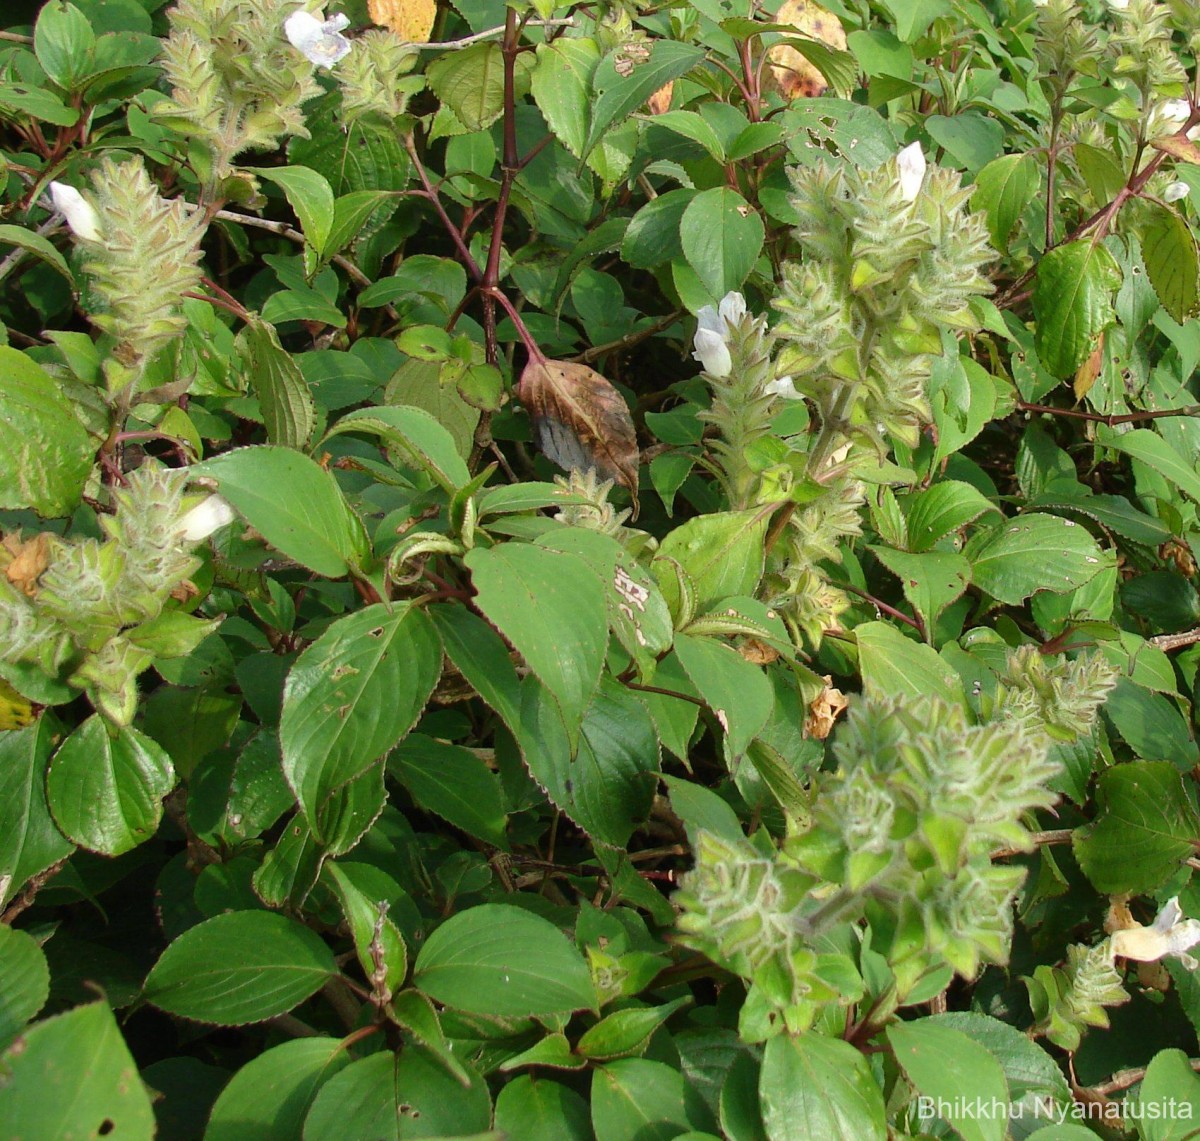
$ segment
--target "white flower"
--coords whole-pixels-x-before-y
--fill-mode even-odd
[[[1157,106],[1158,115],[1170,124],[1182,125],[1190,116],[1191,108],[1186,99],[1171,99],[1164,101]]]
[[[209,496],[183,516],[179,522],[181,537],[185,542],[196,543],[201,542],[217,530],[233,521],[236,516],[230,504],[219,495],[214,494]]]
[[[731,291],[721,301],[717,310],[710,306],[704,306],[697,312],[698,326],[695,336],[693,358],[701,364],[707,374],[715,379],[722,379],[728,376],[732,369],[732,360],[729,350],[730,330],[740,325],[747,313],[745,299],[739,292]]]
[[[901,150],[897,156],[897,166],[902,196],[906,202],[914,202],[920,191],[926,171],[926,161],[919,142],[914,142]]]
[[[1129,0],[1107,0],[1108,7],[1113,10],[1122,11],[1128,8]]]
[[[341,12],[323,21],[301,8],[287,18],[284,24],[285,33],[290,43],[304,54],[313,64],[329,69],[351,51],[351,42],[340,33],[351,21]]]
[[[50,196],[56,210],[64,215],[69,227],[77,237],[90,241],[100,241],[100,235],[97,212],[75,187],[52,180],[48,185]]]
[[[1136,923],[1131,927],[1119,930],[1112,934],[1110,944],[1113,955],[1144,962],[1157,961],[1168,955],[1175,955],[1190,969],[1197,969],[1197,961],[1185,952],[1200,942],[1200,920],[1190,918],[1184,919],[1177,897],[1172,897],[1163,907],[1149,928]]]
[[[1180,181],[1176,181],[1167,186],[1163,192],[1162,196],[1165,202],[1173,202],[1178,201],[1188,196],[1190,189],[1187,183]]]
[[[803,397],[796,389],[791,376],[784,376],[775,379],[764,386],[763,393],[770,395],[777,395],[789,400],[802,399]]]

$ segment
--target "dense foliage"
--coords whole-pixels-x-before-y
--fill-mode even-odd
[[[792,0],[558,5],[551,0],[348,0],[336,8],[283,0],[49,0],[0,31],[0,1042],[0,1135],[17,1138],[363,1141],[420,1137],[530,1141],[803,1141],[808,1138],[1191,1136],[1200,1117],[1197,857],[1200,366],[1200,8],[1185,0]]]

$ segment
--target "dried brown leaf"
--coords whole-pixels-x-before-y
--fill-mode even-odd
[[[14,535],[5,536],[4,547],[12,557],[5,569],[6,579],[28,596],[33,598],[37,592],[37,579],[48,566],[50,561],[49,534],[39,533],[24,543]]]
[[[670,109],[675,81],[671,81],[652,93],[647,103],[647,111],[652,115],[661,115]]]
[[[436,0],[367,0],[368,15],[373,22],[389,29],[406,41],[416,43],[427,42],[437,14]]]
[[[786,100],[820,96],[827,90],[828,84],[822,73],[798,49],[786,44],[775,44],[768,50],[769,72],[774,86]],[[837,17],[809,0],[786,0],[774,17],[775,24],[791,24],[806,38],[817,40],[836,50],[847,50],[846,33]]]
[[[1195,164],[1200,164],[1200,147],[1182,135],[1171,135],[1150,140],[1150,146],[1183,161]]]
[[[833,729],[836,719],[848,707],[848,699],[841,691],[833,687],[831,675],[824,675],[825,689],[810,703],[805,725],[805,736],[816,739],[825,739]]]
[[[517,391],[532,420],[539,447],[546,456],[565,470],[594,468],[603,478],[613,478],[631,491],[636,501],[639,457],[635,430],[627,405],[618,391],[599,373],[580,363],[554,360],[531,360],[524,370]]]

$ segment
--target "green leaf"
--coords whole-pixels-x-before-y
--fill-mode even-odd
[[[430,63],[426,70],[426,78],[434,94],[453,111],[458,120],[470,131],[482,130],[495,121],[504,109],[504,65],[501,44],[494,42],[473,44],[459,51],[445,53]],[[517,56],[515,68],[518,94],[528,90],[528,76],[535,62],[527,53]]]
[[[1171,531],[1155,518],[1136,508],[1126,499],[1117,495],[1084,495],[1081,488],[1080,494],[1063,493],[1053,490],[1031,498],[1027,504],[1028,510],[1045,510],[1059,513],[1068,512],[1085,516],[1131,541],[1150,546],[1160,545],[1170,538]]]
[[[651,269],[669,262],[683,253],[681,226],[684,213],[698,193],[695,189],[681,188],[661,194],[640,208],[630,221],[621,244],[621,257],[627,264],[636,268]]]
[[[759,1083],[763,1121],[769,1141],[806,1141],[818,1137],[832,1141],[883,1141],[888,1135],[882,1094],[865,1056],[848,1043],[809,1032],[796,1037],[778,1036],[767,1041]]]
[[[971,580],[971,565],[965,557],[955,552],[932,551],[916,554],[912,554],[873,544],[870,549],[887,568],[900,579],[905,597],[920,615],[929,629],[943,610],[964,593]]]
[[[93,714],[68,736],[52,759],[47,778],[47,794],[51,811],[62,832],[79,845],[112,857],[132,849],[155,834],[162,817],[162,800],[177,783],[170,756],[153,739],[126,725],[113,732],[99,714]]]
[[[351,932],[360,966],[375,990],[376,973],[381,970],[382,992],[389,996],[401,987],[407,972],[407,948],[402,934],[387,914],[389,900],[372,898],[357,881],[353,868],[366,865],[340,865],[334,861],[327,861],[322,869],[322,875],[336,896]]]
[[[334,204],[334,218],[321,253],[323,259],[330,258],[357,239],[362,233],[372,215],[385,203],[395,196],[387,190],[370,189],[353,191],[337,198]]]
[[[596,1141],[672,1141],[688,1131],[713,1127],[711,1114],[701,1098],[692,1090],[681,1072],[661,1061],[633,1058],[608,1063],[595,1069],[591,1092],[592,1123]]]
[[[540,1077],[536,1080],[525,1073],[511,1079],[501,1090],[496,1100],[494,1125],[508,1136],[526,1141],[594,1141],[587,1104],[580,1095],[559,1082]]]
[[[46,517],[68,515],[78,505],[84,484],[92,468],[98,441],[93,441],[76,416],[70,400],[64,394],[60,385],[26,355],[6,345],[0,348],[0,508],[31,509]]]
[[[1179,870],[1181,863],[1192,853],[1194,840],[1200,832],[1200,818],[1177,769],[1167,761],[1121,763],[1106,770],[1099,777],[1096,794],[1099,811],[1096,820],[1075,830],[1072,837],[1073,850],[1084,873],[1098,891],[1109,893],[1143,894],[1157,889]]]
[[[1171,444],[1150,429],[1136,429],[1121,433],[1097,424],[1096,438],[1098,443],[1126,454],[1153,469],[1195,501],[1200,503],[1200,478],[1194,464],[1185,460]]]
[[[1002,252],[1007,252],[1008,240],[1028,205],[1037,193],[1040,185],[1040,167],[1032,154],[1008,154],[992,160],[977,173],[971,200],[972,210],[986,212],[988,229],[993,245]]]
[[[1149,280],[1161,303],[1173,320],[1182,324],[1200,312],[1200,256],[1197,251],[1197,243],[1186,220],[1173,210],[1148,203],[1140,234],[1143,259]]]
[[[1094,245],[1090,239],[1083,239],[1058,246],[1044,256],[1038,265],[1032,300],[1037,323],[1035,345],[1039,358],[1047,370],[1057,377],[1071,377],[1092,351],[1099,334],[1115,320],[1112,296],[1121,284],[1120,268],[1110,252],[1103,245]]]
[[[707,151],[714,160],[721,163],[726,161],[725,151],[720,138],[709,121],[696,111],[682,110],[672,110],[653,116],[651,120],[655,127],[664,129],[697,143]]]
[[[56,247],[40,234],[20,226],[8,224],[0,224],[0,242],[13,245],[30,253],[44,261],[62,275],[74,289],[75,283],[74,278],[66,261]]]
[[[488,550],[477,548],[467,553],[464,561],[470,570],[478,608],[522,654],[531,669],[559,702],[569,738],[574,742],[581,717],[597,686],[608,645],[607,603],[602,582],[578,556],[519,543],[507,543]]]
[[[503,791],[498,778],[476,754],[460,746],[447,744],[419,734],[412,734],[388,759],[388,772],[405,786],[419,806],[440,816],[454,826],[502,850],[510,850],[506,834],[507,810]]]
[[[601,52],[593,39],[561,37],[550,43],[537,44],[537,64],[531,76],[532,95],[551,131],[576,158],[583,159],[591,112],[592,80]]]
[[[308,443],[316,424],[316,409],[308,385],[292,355],[281,347],[275,327],[266,322],[251,318],[237,336],[234,351],[242,372],[249,380],[258,398],[268,439],[271,443],[300,450]]]
[[[972,485],[961,481],[947,480],[936,484],[908,498],[905,504],[905,509],[909,546],[913,552],[930,551],[943,538],[990,512],[1000,513],[998,507]]]
[[[686,260],[714,298],[722,298],[729,292],[739,289],[751,271],[762,249],[765,231],[761,217],[736,190],[725,187],[715,187],[697,194],[684,211],[681,223],[681,245]]]
[[[931,115],[926,118],[925,127],[931,137],[945,152],[954,165],[964,168],[969,172],[978,171],[991,163],[1004,149],[1005,134],[1003,124],[995,119],[973,111],[965,111],[951,116]]]
[[[283,191],[299,220],[305,237],[319,258],[323,256],[335,215],[335,199],[332,187],[324,176],[308,166],[293,165],[292,166],[261,168],[246,168],[249,172],[278,185]]]
[[[521,689],[519,679],[505,643],[490,625],[464,607],[455,605],[433,605],[428,611],[441,635],[447,656],[485,702],[495,710],[514,734],[518,732],[521,719]]]
[[[56,827],[50,814],[45,792],[46,770],[59,733],[54,717],[45,715],[21,729],[0,732],[0,910],[19,893],[28,879],[70,855],[75,848]]]
[[[664,775],[672,809],[682,820],[687,831],[689,845],[694,849],[698,846],[700,831],[708,831],[721,838],[738,843],[744,839],[744,833],[735,811],[725,799],[715,792],[695,782],[671,775]]]
[[[1200,1078],[1194,1070],[1186,1054],[1181,1049],[1164,1049],[1155,1054],[1135,1095],[1131,1093],[1130,1117],[1136,1122],[1141,1141],[1187,1141],[1196,1135],[1196,1121],[1200,1119]]]
[[[415,722],[440,676],[443,650],[436,630],[423,611],[401,604],[379,603],[342,617],[328,627],[321,637],[303,652],[288,674],[279,731],[284,772],[317,839],[329,839],[328,824],[321,819],[324,804],[335,791],[364,774],[403,738]]]
[[[693,582],[696,606],[731,596],[754,596],[762,576],[765,558],[764,543],[770,512],[761,507],[735,512],[713,512],[696,516],[668,533],[660,544],[652,567],[672,609],[678,611],[678,592],[674,576],[663,560],[674,559]]]
[[[466,1088],[424,1050],[408,1045],[397,1054],[387,1049],[352,1062],[319,1090],[304,1125],[304,1141],[407,1141],[416,1137],[470,1140],[483,1133],[490,1126],[491,1106],[486,1084],[476,1075]],[[495,1141],[494,1135],[481,1136],[478,1141]]]
[[[923,1023],[945,1026],[962,1033],[987,1049],[1002,1067],[1008,1086],[1008,1095],[1012,1110],[1012,1121],[1028,1118],[1037,1121],[1039,1114],[1056,1118],[1070,1114],[1074,1104],[1069,1086],[1055,1059],[1042,1047],[1011,1025],[978,1012],[954,1012],[923,1019]]]
[[[151,1141],[155,1133],[154,1115],[147,1090],[139,1078],[137,1068],[106,1001],[86,1004],[32,1026],[0,1056],[0,1120],[8,1137],[62,1141],[77,1138],[109,1137],[116,1141]]]
[[[76,6],[63,0],[51,0],[40,11],[34,30],[34,51],[38,61],[52,82],[69,91],[74,89],[79,80],[87,76],[92,70],[96,39],[93,28],[84,13]]]
[[[621,848],[649,814],[655,792],[659,762],[658,740],[653,720],[635,694],[606,677],[582,717],[577,747],[571,743],[560,710],[544,688],[531,679],[524,682],[522,720],[516,734],[527,768],[551,801],[581,827],[597,845]]]
[[[594,74],[591,122],[583,151],[584,156],[588,155],[608,130],[645,104],[653,93],[689,70],[703,58],[704,49],[667,39],[655,39],[651,47],[649,57],[628,70],[629,59],[624,49],[619,47],[608,53],[598,65]]]
[[[250,1060],[235,1073],[214,1104],[203,1141],[293,1141],[301,1135],[305,1117],[318,1091],[334,1075],[350,1064],[352,1058],[339,1038],[309,1037],[284,1042],[266,1050]]]
[[[471,476],[452,435],[434,416],[424,409],[405,405],[388,405],[362,409],[346,414],[329,430],[327,437],[346,432],[364,433],[378,436],[399,454],[405,466],[427,471],[442,488],[451,494],[470,482]]]
[[[0,924],[0,1047],[6,1046],[28,1021],[34,1017],[46,1002],[50,989],[50,972],[44,953],[34,938],[26,932]]]
[[[891,15],[895,23],[896,34],[903,43],[910,44],[923,35],[935,19],[950,14],[952,10],[949,0],[885,0],[883,6]]]
[[[144,997],[162,1010],[191,1020],[229,1026],[258,1022],[293,1009],[338,972],[332,953],[317,935],[293,919],[268,911],[227,912],[188,929],[169,945],[150,972],[144,986]]]
[[[307,456],[289,448],[265,445],[236,449],[192,467],[190,473],[215,478],[220,492],[273,547],[317,573],[334,579],[365,563],[371,548],[361,521],[348,505],[332,473],[324,469]]]
[[[895,1022],[888,1028],[887,1037],[899,1064],[918,1094],[937,1103],[935,1116],[941,1117],[967,1141],[999,1141],[1007,1135],[1008,1124],[1005,1110],[1009,1103],[1008,1083],[1001,1065],[984,1046],[959,1031],[929,1018],[911,1022]],[[996,1113],[973,1113],[976,1100],[985,1107],[998,1106]]]
[[[1186,772],[1200,760],[1196,743],[1189,732],[1188,725],[1178,708],[1167,696],[1144,689],[1127,678],[1120,678],[1103,705],[1104,714],[1139,757],[1146,760],[1168,760],[1179,770]]]
[[[607,1015],[581,1035],[575,1047],[577,1053],[594,1061],[609,1061],[642,1053],[654,1032],[678,1010],[692,1002],[691,997],[682,997],[660,1005],[643,1008],[628,1008]]]
[[[1080,525],[1053,515],[1031,513],[1007,520],[987,532],[980,532],[971,539],[964,552],[972,567],[972,578],[975,585],[1002,602],[1015,606],[1041,589],[1064,594],[1092,579],[1104,566],[1102,553],[1091,535]]]
[[[417,956],[413,978],[414,985],[441,1004],[470,1013],[507,1017],[547,1016],[597,1008],[588,965],[570,941],[549,921],[515,906],[485,903],[452,916],[434,930]]]
[[[954,669],[929,646],[907,637],[889,623],[872,621],[855,626],[854,634],[858,645],[860,670],[863,678],[864,692],[870,696],[903,697],[940,696],[954,703],[963,701],[962,685]]]
[[[774,705],[774,691],[763,670],[749,662],[729,646],[708,637],[695,637],[681,634],[676,636],[674,653],[693,684],[725,730],[728,755],[733,759],[744,754],[751,741],[766,723]]]

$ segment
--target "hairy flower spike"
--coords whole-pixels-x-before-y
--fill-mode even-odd
[[[168,343],[182,335],[187,325],[182,312],[183,294],[200,288],[200,243],[204,230],[201,214],[188,211],[182,201],[161,199],[140,158],[118,163],[106,159],[94,176],[97,225],[104,241],[87,244],[84,265],[92,281],[92,294],[102,306],[91,315],[93,323],[118,341],[115,355],[120,363],[135,373]]]
[[[424,85],[420,76],[400,77],[414,68],[419,58],[417,51],[396,32],[383,29],[370,29],[356,39],[353,52],[343,61],[337,73],[342,95],[338,116],[346,125],[363,116],[375,115],[390,123],[404,114],[410,97]]]

